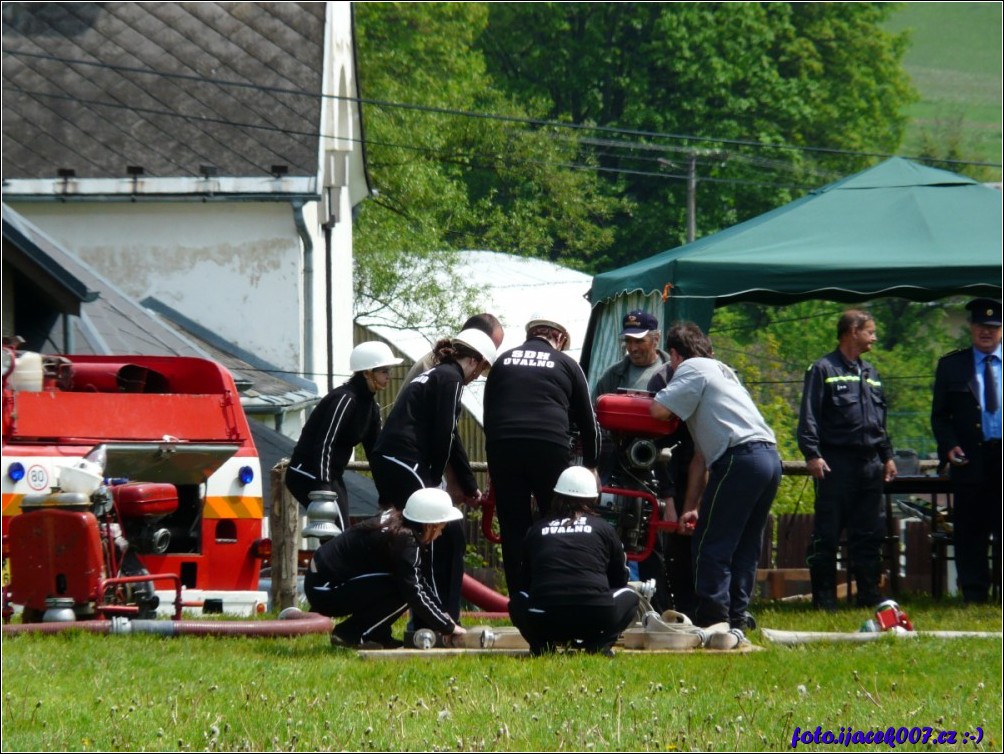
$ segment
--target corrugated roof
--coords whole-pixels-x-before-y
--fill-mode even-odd
[[[53,307],[60,312],[80,316],[80,304],[97,299],[98,295],[54,260],[47,250],[51,245],[48,239],[37,234],[37,229],[23,222],[19,215],[8,217],[8,211],[4,205],[3,216],[3,259],[5,264],[10,264],[15,276],[14,285],[25,295],[37,297],[36,303]]]
[[[214,165],[220,176],[260,176],[270,174],[272,165],[287,165],[290,177],[317,175],[325,25],[325,2],[169,2],[64,3],[4,2],[3,7],[3,174],[5,179],[56,178],[58,168],[74,169],[78,178],[124,177],[126,165],[143,166],[145,177],[200,177],[200,165]]]
[[[207,353],[172,329],[165,326],[149,311],[142,307],[89,265],[8,206],[3,205],[3,217],[5,230],[9,227],[31,240],[66,275],[77,281],[88,290],[97,294],[81,304],[79,318],[73,318],[73,351],[82,354],[111,354],[168,355],[210,357]],[[50,352],[63,351],[62,322],[50,322],[51,330],[43,333],[20,333],[36,348]]]

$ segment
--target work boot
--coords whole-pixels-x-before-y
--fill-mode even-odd
[[[756,630],[757,624],[753,615],[747,610],[737,619],[730,619],[730,627],[734,629],[738,629],[744,632]]]
[[[335,626],[330,633],[330,642],[332,647],[343,648],[350,648],[355,647],[358,643],[358,639],[354,637],[349,637],[338,631],[339,626]]]
[[[880,566],[876,563],[861,566],[854,569],[855,580],[857,589],[856,594],[856,606],[861,607],[873,608],[884,600],[877,586],[880,580]]]
[[[836,593],[836,578],[835,569],[810,568],[810,574],[812,589],[812,597],[813,607],[820,610],[833,611],[837,609],[838,605]]]

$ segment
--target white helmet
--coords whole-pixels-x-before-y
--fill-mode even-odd
[[[564,335],[565,341],[562,346],[562,350],[567,350],[571,344],[571,337],[566,327],[557,320],[544,314],[535,314],[526,324],[526,328],[527,335],[534,327],[541,326],[547,326],[558,330]]]
[[[471,328],[462,331],[453,338],[453,343],[463,345],[476,352],[492,366],[497,356],[497,349],[490,337],[485,333],[480,330]]]
[[[369,341],[357,345],[350,354],[350,370],[354,373],[384,367],[396,366],[402,363],[403,359],[395,358],[389,346],[381,341]]]
[[[451,496],[445,490],[438,488],[423,488],[416,491],[409,497],[403,510],[403,516],[413,522],[425,524],[439,524],[461,519],[463,515],[461,511],[453,505]]]
[[[599,494],[596,477],[593,471],[581,466],[573,466],[564,470],[561,474],[554,489],[555,493],[562,494],[573,497],[596,499]]]

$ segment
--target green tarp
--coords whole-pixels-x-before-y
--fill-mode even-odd
[[[619,324],[619,317],[632,305],[660,303],[663,323],[687,318],[708,327],[714,307],[739,301],[783,305],[809,299],[854,302],[892,296],[923,302],[953,295],[1001,296],[1002,254],[1002,193],[966,177],[895,157],[874,167],[824,187],[775,210],[702,239],[595,277],[589,296],[594,308],[582,364],[588,368],[590,346],[608,351],[610,334]]]

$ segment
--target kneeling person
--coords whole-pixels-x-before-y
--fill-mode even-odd
[[[612,654],[612,645],[634,619],[639,603],[637,594],[629,587],[625,552],[614,528],[592,512],[599,495],[596,474],[585,467],[570,467],[561,474],[555,487],[552,503],[553,515],[534,524],[526,535],[523,545],[522,580],[525,590],[510,596],[509,610],[513,622],[530,645],[531,654],[538,655],[560,643],[576,643],[589,652]]]
[[[411,494],[402,511],[392,509],[358,524],[342,534],[327,541],[316,551],[305,576],[305,593],[313,611],[331,617],[349,616],[332,630],[332,645],[371,648],[388,648],[402,646],[391,634],[393,623],[409,608],[413,611],[417,628],[425,627],[446,635],[460,635],[466,631],[447,614],[423,573],[427,570],[424,561],[430,545],[442,532],[448,522],[459,520],[462,514],[445,491],[437,488],[423,488]]]

